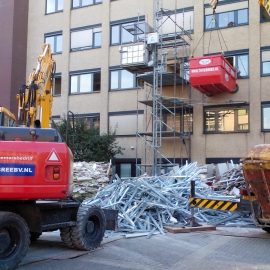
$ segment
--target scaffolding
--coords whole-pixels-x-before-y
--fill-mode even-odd
[[[191,38],[190,31],[186,30],[184,25],[177,20],[179,11],[176,6],[174,10],[163,9],[163,0],[153,0],[153,27],[149,27],[148,23],[139,21],[131,26],[124,26],[126,31],[141,38],[134,38],[135,43],[121,46],[121,63],[123,67],[131,72],[136,72],[138,80],[143,88],[145,93],[145,100],[140,100],[137,89],[137,112],[142,104],[145,106],[145,127],[143,133],[137,129],[137,150],[139,142],[144,141],[144,163],[138,164],[141,174],[145,172],[155,175],[161,174],[162,170],[180,163],[190,160],[190,136],[192,132],[192,117],[193,109],[190,103],[189,79],[187,58],[190,53],[189,49]],[[174,27],[173,32],[167,33],[163,33],[164,27],[168,23]],[[164,145],[169,145],[172,150],[169,155],[164,149]],[[181,13],[184,17],[184,9]],[[135,158],[138,159],[138,151]]]

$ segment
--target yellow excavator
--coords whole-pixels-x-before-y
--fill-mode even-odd
[[[52,53],[51,49],[50,44],[43,44],[43,51],[41,55],[39,55],[36,69],[30,73],[27,84],[22,86],[19,91],[19,94],[17,94],[18,104],[18,124],[21,126],[34,127],[49,128],[51,124],[52,106],[53,98],[52,94],[53,82],[53,77],[55,70],[55,62],[52,57]]]

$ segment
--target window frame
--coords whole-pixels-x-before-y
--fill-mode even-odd
[[[48,15],[58,13],[63,12],[64,9],[59,9],[58,11],[58,2],[59,0],[54,0],[55,2],[55,11],[51,12],[47,12],[47,4],[48,0],[46,0],[45,3],[45,15]],[[61,1],[63,1],[63,7],[64,5],[64,0],[60,0]]]
[[[87,119],[98,119],[99,123],[98,128],[96,128],[99,132],[100,132],[100,113],[82,113],[84,114],[76,113],[78,114],[74,114],[74,119],[83,119],[87,121],[89,120]],[[90,127],[91,129],[96,127],[93,126],[91,127],[90,125]]]
[[[203,134],[207,135],[210,134],[222,134],[241,133],[249,133],[250,131],[250,108],[249,104],[245,103],[241,103],[241,104],[224,105],[204,106],[203,109]],[[226,110],[233,110],[236,118],[237,114],[235,114],[235,111],[236,112],[241,109],[246,109],[248,112],[248,129],[246,130],[242,130],[224,131],[220,131],[219,132],[217,122],[218,124],[218,116],[217,112],[219,111]],[[207,121],[206,112],[211,110],[215,112],[215,130],[213,131],[207,131],[206,124]],[[238,126],[238,123],[234,123],[234,128],[237,124]]]
[[[130,164],[131,166],[131,176],[126,178],[134,177],[138,176],[140,173],[139,174],[139,170],[140,169],[136,168],[137,163],[139,166],[141,163],[141,159],[139,158],[114,158],[112,161],[112,162],[114,173],[115,174],[119,175],[121,178],[121,165],[124,164]]]
[[[77,9],[93,6],[98,5],[103,3],[103,0],[100,1],[102,2],[96,2],[98,1],[100,0],[93,0],[93,4],[82,5],[82,1],[84,0],[79,0],[79,6],[74,7],[73,2],[75,1],[73,0],[71,2],[71,9]]]
[[[263,64],[266,63],[270,63],[270,59],[269,61],[263,61],[262,57],[263,53],[263,52],[268,51],[270,52],[270,47],[268,46],[266,47],[262,47],[260,51],[260,66],[261,70],[260,74],[261,72],[261,77],[268,77],[270,76],[270,72],[268,73],[263,73]]]
[[[168,19],[173,21],[173,19],[170,19],[168,16],[176,14],[176,16],[180,14],[185,14],[187,12],[193,12],[193,22],[192,29],[187,29],[187,30],[183,28],[186,33],[193,34],[194,32],[194,17],[195,19],[194,7],[192,6],[193,7],[188,7],[180,9],[176,9],[176,11],[172,11],[168,12],[165,14],[164,15],[165,20],[169,20]],[[163,32],[163,36],[167,37],[168,36],[172,36],[172,38],[174,38],[174,34],[175,30],[174,30],[170,33],[168,33],[164,34]],[[176,28],[179,30],[175,32],[179,33],[183,33],[181,32],[179,27]]]
[[[206,15],[204,15],[204,32],[211,31],[219,29],[224,29],[237,27],[242,26],[249,25],[249,8],[242,8],[240,9],[233,10],[217,13],[215,13],[215,27],[211,28],[207,28],[206,21],[206,17],[214,16],[212,14]],[[233,26],[219,27],[219,22],[220,18],[218,17],[222,14],[229,13],[231,12],[234,12],[234,24]],[[240,10],[247,10],[247,23],[238,23],[238,11],[242,11]]]
[[[81,27],[70,29],[70,52],[73,52],[86,50],[97,49],[102,47],[102,24],[95,24],[97,25],[93,25]],[[72,48],[72,33],[77,32],[84,31],[86,30],[92,30],[92,46],[87,46]],[[101,42],[100,46],[95,46],[94,44],[96,39],[95,38],[95,34],[97,33],[101,33]],[[100,28],[101,30],[96,32],[93,30],[96,28]]]
[[[144,114],[144,110],[134,110],[130,111],[123,111],[109,112],[108,115],[108,130],[112,129],[111,128],[111,124],[110,117],[119,116],[117,117],[126,116],[134,116],[139,117],[141,115],[143,118]],[[134,133],[122,134],[117,134],[117,131],[115,135],[115,136],[120,138],[123,137],[136,137],[138,132],[138,130],[135,130]],[[138,122],[138,117],[137,120]]]
[[[136,17],[122,20],[116,21],[114,21],[110,22],[110,46],[115,46],[123,44],[130,44],[136,42],[137,40],[136,36],[134,34],[134,38],[132,42],[122,42],[122,26],[125,24],[143,23],[145,23],[145,16],[139,16],[141,17]],[[119,26],[118,35],[119,35],[119,39],[117,43],[112,43],[112,28],[115,26]]]
[[[176,133],[180,133],[184,135],[192,135],[193,133],[193,124],[194,120],[193,107],[184,107],[182,108],[176,108],[174,111],[174,108],[170,108],[169,107],[170,111],[174,112],[175,116],[179,116],[179,126],[180,130],[175,130]],[[168,128],[168,116],[173,116],[174,115],[167,110],[163,110],[162,117],[163,115],[163,117],[162,121],[166,124],[164,125],[163,123],[162,131],[169,131]],[[185,130],[186,126],[191,122],[190,129],[192,130],[187,131]],[[186,119],[186,117],[191,117],[191,119]]]
[[[224,53],[225,58],[233,57],[237,59],[233,60],[237,62],[235,63],[237,64],[233,65],[238,71],[239,69],[239,56],[243,56],[247,55],[248,57],[248,61],[247,74],[248,72],[247,76],[239,76],[238,72],[237,75],[237,79],[248,79],[250,75],[250,64],[249,49],[244,49],[246,50],[229,51]]]
[[[56,32],[45,33],[44,36],[44,43],[46,43],[46,38],[48,38],[53,37],[54,39],[54,48],[51,48],[52,52],[53,55],[62,54],[63,52],[63,31],[54,31]],[[57,47],[57,37],[58,37],[61,36],[62,38],[62,46],[61,51],[57,51],[55,50]]]
[[[62,95],[62,74],[60,73],[55,73],[53,77],[53,86],[52,93],[53,97],[58,97]],[[61,90],[60,94],[55,94],[55,79],[57,78],[61,78]]]
[[[133,73],[126,70],[122,68],[116,67],[118,68],[110,68],[109,71],[109,90],[110,92],[117,91],[134,90],[138,89],[137,73]],[[121,88],[122,71],[126,71],[132,74],[133,74],[133,87],[129,88]],[[118,88],[112,89],[112,80],[111,82],[112,77],[111,73],[117,71],[118,73]]]
[[[77,95],[87,94],[100,93],[101,91],[101,86],[99,87],[100,89],[98,90],[94,90],[94,85],[95,87],[94,79],[95,81],[94,75],[99,73],[100,75],[100,85],[101,83],[101,69],[93,69],[89,70],[73,71],[69,73],[69,94],[70,96]],[[92,75],[92,83],[91,81],[92,87],[92,91],[86,92],[81,92],[79,91],[75,92],[71,92],[71,84],[72,76],[76,76],[87,75],[90,74]],[[80,79],[78,79],[77,85],[77,89],[81,90],[80,89]]]
[[[263,101],[265,102],[261,102],[261,132],[270,132],[270,128],[264,128],[264,110],[262,109],[266,108],[270,108],[270,101]]]

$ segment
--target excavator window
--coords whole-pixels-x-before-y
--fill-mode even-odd
[[[29,128],[25,127],[0,127],[0,140],[11,141],[33,141],[32,131],[34,131],[35,135],[35,140],[37,141],[50,142],[62,142],[62,141],[61,137],[57,131],[57,130],[50,128],[40,129],[42,128],[34,128],[29,130]]]

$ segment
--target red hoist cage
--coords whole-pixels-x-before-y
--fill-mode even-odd
[[[223,54],[218,54],[216,55],[210,55],[202,57],[190,58],[189,62],[190,68],[190,82],[191,86],[203,93],[207,95],[214,95],[226,92],[233,93],[237,91],[238,87],[236,82],[237,76],[237,72],[235,68],[226,60]]]

